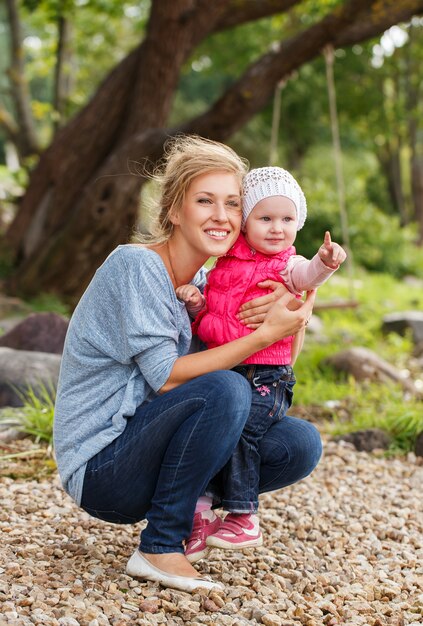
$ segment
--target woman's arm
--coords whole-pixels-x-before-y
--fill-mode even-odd
[[[231,369],[252,354],[266,347],[287,336],[293,335],[303,328],[311,315],[315,297],[315,292],[308,292],[306,301],[295,310],[289,310],[289,304],[295,298],[291,293],[286,293],[272,304],[262,324],[253,333],[224,345],[204,351],[180,357],[175,362],[167,382],[160,388],[160,393],[166,392],[198,376],[220,369]]]

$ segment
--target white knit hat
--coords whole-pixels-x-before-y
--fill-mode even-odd
[[[288,198],[293,201],[296,209],[298,221],[297,230],[301,229],[305,222],[307,214],[307,206],[304,194],[298,183],[288,171],[278,167],[264,167],[255,169],[247,173],[243,185],[243,207],[242,228],[248,217],[258,202],[266,198],[277,196],[283,196]]]

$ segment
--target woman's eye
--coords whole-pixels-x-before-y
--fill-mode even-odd
[[[236,201],[231,201],[227,202],[227,207],[232,210],[236,210],[239,211],[241,210],[241,206],[240,202]]]
[[[207,204],[212,202],[210,198],[199,198],[198,202],[201,203],[203,203]]]

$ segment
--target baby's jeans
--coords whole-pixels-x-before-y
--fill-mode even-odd
[[[261,461],[259,445],[264,436],[272,426],[285,418],[287,411],[292,403],[294,385],[296,380],[291,366],[253,365],[242,365],[233,369],[237,372],[241,373],[250,383],[252,390],[252,403],[250,413],[241,435],[240,439],[231,457],[219,474],[210,484],[207,493],[213,497],[215,501],[219,501],[225,510],[235,513],[249,513],[256,512],[258,508],[258,497],[260,489]],[[216,497],[220,490],[221,498]]]

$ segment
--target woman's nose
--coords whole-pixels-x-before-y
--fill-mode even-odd
[[[222,222],[223,221],[227,221],[228,217],[223,203],[216,202],[214,206],[214,210],[212,218],[216,221]]]

